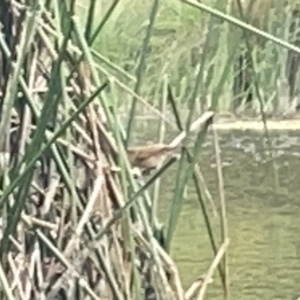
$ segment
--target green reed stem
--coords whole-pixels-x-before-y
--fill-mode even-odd
[[[112,14],[117,6],[117,4],[121,1],[119,0],[114,0],[114,1],[110,6],[105,15],[103,18],[103,19],[97,27],[95,31],[91,36],[90,39],[87,39],[89,45],[92,45],[106,23],[109,19]],[[92,1],[95,2],[97,1]]]
[[[140,60],[137,68],[136,75],[137,81],[134,88],[134,92],[135,94],[139,94],[143,79],[143,75],[145,67],[147,51],[152,33],[159,5],[159,0],[153,0],[153,3],[149,19],[149,24],[147,28],[146,35],[142,46]],[[137,98],[133,97],[132,103],[130,111],[129,117],[126,134],[126,147],[128,146],[130,141],[131,135],[133,128],[135,115],[137,102]]]
[[[225,198],[224,183],[222,169],[222,164],[221,160],[219,143],[218,138],[217,131],[213,128],[214,145],[216,161],[219,192],[221,212],[221,229],[222,243],[226,243],[225,242],[228,238],[228,226],[226,210],[226,203]],[[224,279],[224,300],[229,299],[229,278],[228,255],[228,251],[226,251],[223,256]]]
[[[249,62],[250,68],[251,71],[254,84],[255,92],[259,101],[260,114],[261,116],[264,128],[264,132],[267,142],[268,148],[272,161],[274,180],[275,184],[275,188],[277,189],[279,185],[279,180],[277,170],[276,163],[274,159],[271,141],[267,126],[267,122],[266,117],[264,110],[264,102],[261,95],[259,84],[259,80],[255,67],[253,60],[252,54],[253,50],[251,45],[247,37],[248,37],[247,32],[245,32],[246,35],[245,42],[247,50],[247,54],[249,58]],[[238,7],[241,18],[244,19],[244,15],[242,6],[240,0],[237,0]]]
[[[40,14],[39,12],[39,8],[32,8],[26,12],[26,18],[24,27],[24,31],[22,32],[21,39],[19,47],[18,55],[16,63],[13,63],[13,73],[8,82],[5,95],[2,106],[3,108],[2,115],[0,123],[0,133],[1,131],[0,140],[0,144],[1,150],[5,150],[6,136],[7,132],[10,121],[12,108],[17,94],[18,82],[20,74],[21,74],[22,66],[32,41],[35,32],[36,32],[35,28]],[[3,34],[0,35],[1,43],[2,48],[5,43],[3,39]]]
[[[300,54],[300,48],[293,45],[287,42],[272,35],[244,22],[240,21],[240,20],[223,13],[204,4],[199,2],[197,2],[194,0],[181,0],[181,2],[183,2],[200,10],[202,10],[215,16],[218,17],[223,20],[233,24],[245,30],[260,36],[275,43],[296,53]]]

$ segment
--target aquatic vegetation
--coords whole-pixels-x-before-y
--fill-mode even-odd
[[[132,148],[131,134],[135,129],[135,108],[143,82],[145,55],[140,60],[134,89],[127,87],[128,96],[132,96],[131,115],[127,130],[117,114],[119,97],[117,96],[114,76],[109,75],[107,79],[99,70],[101,66],[97,63],[91,46],[116,7],[116,0],[101,20],[97,19],[95,2],[90,2],[86,22],[81,26],[79,17],[74,13],[76,1],[63,2],[54,0],[48,1],[45,7],[35,2],[28,4],[6,1],[0,3],[3,25],[0,41],[1,61],[0,85],[1,89],[0,147],[1,165],[0,199],[1,217],[0,270],[1,294],[9,299],[84,299],[145,299],[152,293],[163,299],[189,299],[196,293],[204,294],[216,268],[222,272],[220,263],[229,243],[226,236],[211,267],[201,278],[197,278],[190,289],[184,290],[175,264],[169,251],[180,210],[180,204],[186,181],[193,173],[196,159],[207,131],[213,121],[214,112],[208,111],[190,120],[169,145],[159,149],[154,145],[143,148]],[[177,171],[183,178],[177,185],[179,189],[174,196],[174,207],[169,215],[167,227],[158,222],[155,205],[146,201],[150,199],[149,187],[160,180],[161,175],[178,159],[171,158],[161,165],[151,177],[133,178],[132,165],[144,166],[149,167],[149,148],[152,156],[174,149],[194,131],[198,134],[191,150],[185,150],[189,163],[189,167]],[[157,1],[153,1],[148,28],[142,49],[145,54],[151,36],[156,13]]]
[[[2,26],[0,38],[0,108],[0,168],[1,172],[0,191],[1,222],[0,265],[1,292],[9,299],[84,299],[147,299],[155,294],[158,299],[204,299],[210,281],[220,281],[225,299],[229,297],[229,278],[227,249],[229,244],[222,165],[217,132],[214,126],[215,112],[227,110],[232,104],[232,73],[238,39],[233,34],[232,27],[261,37],[274,45],[279,53],[282,49],[300,53],[297,47],[225,13],[226,6],[215,9],[205,4],[190,0],[162,2],[155,0],[144,3],[137,1],[94,1],[86,2],[49,0],[43,5],[37,2],[26,3],[7,1],[0,2],[0,11]],[[189,288],[183,288],[181,277],[171,255],[172,244],[184,201],[188,194],[188,182],[193,182],[212,253],[212,263],[205,269],[201,269]],[[199,166],[199,158],[209,129],[213,134],[219,201],[217,206],[205,183],[205,176]],[[135,133],[141,132],[136,120],[140,117],[147,123],[146,113],[154,115],[159,125],[156,141],[143,147],[136,147]],[[259,97],[262,86],[265,91],[272,90],[281,70],[270,76],[261,69],[252,68],[254,79],[258,73],[270,79],[262,85],[258,77],[255,92],[259,102],[253,101],[264,121],[265,134],[268,140],[265,112],[266,100]],[[157,214],[158,201],[163,198],[161,180],[172,168],[174,190],[167,215],[162,225]],[[165,141],[166,126],[172,126],[176,134],[171,141]],[[143,176],[134,176],[132,169],[135,165],[142,170],[155,169]],[[213,214],[219,221],[218,227],[212,222]],[[176,149],[177,155],[168,157]]]

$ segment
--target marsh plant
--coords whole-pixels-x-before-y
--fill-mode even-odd
[[[0,117],[0,207],[1,217],[0,270],[1,296],[11,299],[194,299],[203,299],[209,283],[214,279],[221,281],[225,298],[229,298],[229,276],[227,258],[228,239],[225,200],[217,134],[213,126],[215,112],[229,111],[236,108],[235,97],[239,97],[238,108],[248,101],[263,117],[267,103],[276,108],[282,99],[279,95],[285,81],[287,99],[284,104],[290,103],[297,93],[296,77],[292,79],[283,71],[287,61],[294,61],[289,68],[296,67],[299,50],[286,36],[297,29],[292,17],[296,12],[290,3],[280,6],[276,1],[268,8],[273,18],[268,19],[267,27],[269,33],[250,26],[247,22],[244,2],[234,14],[229,2],[220,7],[218,1],[206,4],[190,0],[178,1],[74,1],[0,1],[0,96],[1,102]],[[184,198],[187,194],[187,181],[193,182],[207,230],[214,258],[207,270],[202,270],[189,287],[183,287],[180,275],[170,253]],[[213,133],[219,186],[220,211],[216,214],[220,219],[221,228],[215,228],[211,221],[211,209],[214,205],[211,199],[198,163],[198,158],[208,130]],[[162,196],[159,183],[162,175],[170,173],[170,166],[176,164],[174,192],[166,220],[158,220],[157,203]],[[155,117],[159,124],[156,143],[141,147],[134,145],[134,133],[138,131],[137,118],[149,114]],[[161,157],[162,151],[152,151],[158,143],[164,149],[176,149],[177,153],[155,163],[151,159]],[[151,172],[133,172],[134,165],[141,166],[141,162],[151,162]],[[172,126],[178,133],[171,142],[165,140],[166,126]],[[286,31],[278,25],[279,21],[289,24]],[[265,42],[249,43],[252,37]],[[238,69],[238,75],[234,74],[237,62],[241,63]],[[240,90],[236,92],[233,87],[236,81]]]

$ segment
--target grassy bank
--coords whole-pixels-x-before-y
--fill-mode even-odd
[[[291,67],[290,63],[297,65],[297,61],[292,58],[289,50],[273,42],[251,33],[247,34],[217,17],[213,17],[206,12],[191,6],[184,2],[174,1],[159,1],[150,40],[145,51],[145,64],[142,78],[143,84],[140,89],[139,93],[146,101],[158,107],[164,83],[167,80],[171,87],[177,102],[182,109],[187,108],[187,104],[196,94],[197,100],[196,107],[198,112],[212,105],[216,111],[222,112],[234,109],[238,115],[257,116],[263,111],[268,115],[285,116],[292,116],[298,104],[298,91],[293,91],[293,96],[290,96],[290,87],[287,75]],[[116,5],[113,13],[95,42],[94,49],[114,65],[108,68],[110,73],[127,86],[135,87],[136,73],[140,62],[143,44],[152,5],[152,1],[142,4],[138,1],[122,1]],[[256,10],[249,10],[250,18],[252,24],[282,40],[297,43],[297,32],[296,28],[299,21],[293,17],[297,1],[289,1],[289,6],[284,6],[283,1],[263,1],[272,4],[272,8],[264,9],[264,5]],[[216,2],[210,0],[201,2],[224,12],[228,11],[236,17],[242,18],[239,11],[230,11],[225,2],[222,7]],[[118,93],[122,99],[119,104],[126,110],[129,100],[121,87]],[[107,3],[97,10],[97,15],[104,16],[111,3]],[[241,53],[252,57],[244,59],[242,66],[238,60]],[[252,103],[245,103],[249,97],[249,90],[251,92]],[[296,21],[293,32],[289,32],[290,25]],[[77,10],[84,16],[85,10],[83,6]],[[243,18],[247,20],[247,10],[244,10]],[[100,60],[103,67],[107,68],[107,64]],[[237,77],[242,68],[244,73]],[[297,74],[295,70],[290,72]]]

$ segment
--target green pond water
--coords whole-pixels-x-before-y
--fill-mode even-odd
[[[277,188],[274,182],[273,163],[267,155],[262,134],[254,134],[249,132],[220,134],[221,157],[224,164],[223,171],[225,186],[225,192],[230,243],[229,250],[230,299],[245,299],[249,300],[266,299],[296,299],[300,294],[300,133],[279,133],[271,135],[271,139],[278,178]],[[186,289],[196,278],[207,270],[213,259],[212,251],[198,198],[191,179],[189,183],[188,193],[184,203],[180,219],[172,245],[172,255],[179,268],[181,278]],[[199,161],[200,167],[218,209],[219,205],[217,173],[214,164],[214,152],[211,138],[208,137]],[[160,221],[165,222],[175,185],[176,170],[179,165],[174,165],[167,171],[162,180],[162,188],[159,212],[160,216]],[[214,282],[209,285],[206,299],[222,299],[222,290],[217,270],[214,276]],[[220,236],[220,218],[210,215],[212,224],[216,234]],[[142,134],[138,137],[139,141],[152,138]]]

